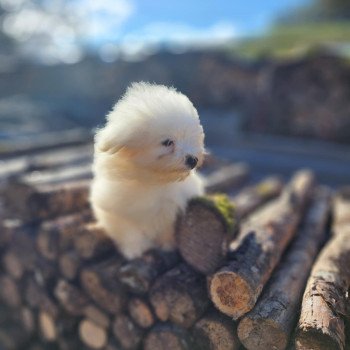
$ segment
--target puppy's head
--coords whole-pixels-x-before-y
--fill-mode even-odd
[[[106,126],[97,132],[95,142],[96,153],[105,154],[109,161],[115,164],[115,170],[118,162],[119,171],[130,177],[136,176],[150,178],[167,182],[182,180],[189,175],[190,171],[202,164],[204,151],[204,133],[196,110],[188,98],[174,89],[159,85],[153,85],[145,83],[134,83],[127,91],[123,98],[115,105],[112,111],[108,116]]]

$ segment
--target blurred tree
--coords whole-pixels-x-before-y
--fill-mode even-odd
[[[300,7],[296,8],[294,11],[290,11],[281,16],[277,22],[280,23],[286,23],[288,24],[308,22],[323,21],[345,21],[350,19],[350,0],[314,0],[310,4]]]

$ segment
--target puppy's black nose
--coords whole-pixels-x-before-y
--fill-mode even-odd
[[[194,169],[196,166],[198,162],[198,158],[196,158],[196,157],[189,155],[186,156],[186,160],[185,162],[187,167],[191,168],[189,169]]]

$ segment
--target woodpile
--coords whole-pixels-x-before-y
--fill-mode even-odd
[[[350,202],[349,188],[334,194],[327,188],[317,185],[312,171],[303,170],[294,174],[286,185],[277,177],[269,177],[256,184],[241,185],[248,180],[249,168],[242,164],[232,165],[212,157],[206,160],[203,172],[207,180],[208,196],[191,200],[186,211],[177,221],[176,234],[179,250],[174,252],[149,251],[139,258],[127,261],[94,221],[87,199],[90,178],[89,159],[83,152],[81,158],[70,148],[70,163],[66,166],[62,159],[62,151],[52,151],[52,157],[33,170],[29,165],[14,174],[14,168],[1,178],[0,217],[0,348],[28,350],[59,349],[65,350],[90,349],[118,350],[122,349],[234,350],[244,347],[248,349],[284,349],[295,344],[296,349],[345,349],[349,310]],[[212,193],[217,190],[224,191],[229,195]],[[14,164],[17,158],[10,158],[6,161]],[[35,155],[35,165],[40,163]]]

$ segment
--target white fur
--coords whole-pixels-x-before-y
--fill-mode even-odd
[[[138,257],[145,251],[153,247],[158,247],[169,250],[175,248],[174,231],[175,221],[178,213],[185,209],[188,199],[203,193],[202,181],[194,170],[189,170],[185,163],[185,157],[189,154],[198,158],[198,165],[202,164],[204,149],[204,133],[196,110],[187,97],[172,88],[144,83],[134,83],[129,88],[123,98],[119,100],[107,117],[107,124],[95,134],[94,178],[91,189],[90,200],[97,220],[116,243],[122,253],[128,258]],[[174,145],[166,147],[161,143],[167,139],[174,141]]]

